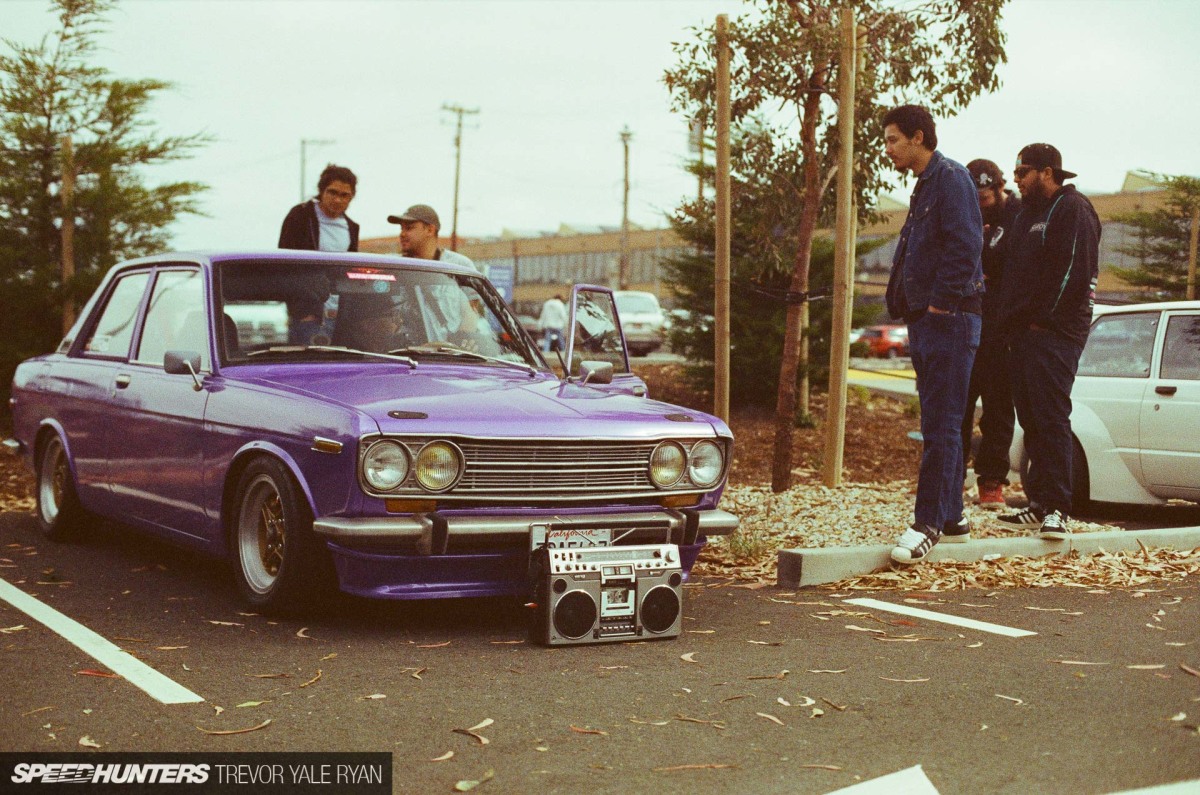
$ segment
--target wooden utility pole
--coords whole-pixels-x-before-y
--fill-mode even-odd
[[[1195,300],[1196,294],[1197,261],[1198,239],[1200,235],[1200,204],[1193,208],[1191,222],[1189,253],[1187,274],[1186,293],[1187,300]]]
[[[76,311],[72,287],[75,271],[74,245],[75,217],[74,191],[75,185],[75,165],[73,153],[73,143],[71,135],[64,135],[61,140],[62,152],[62,178],[60,196],[62,207],[61,246],[61,273],[64,295],[62,317],[62,332],[65,336],[74,324],[76,317]]]
[[[623,205],[620,245],[620,255],[618,277],[619,289],[625,290],[629,289],[631,268],[629,242],[629,145],[633,134],[626,125],[620,133],[620,139],[622,143],[624,152]]]
[[[715,335],[714,368],[714,413],[725,422],[729,422],[730,334],[730,253],[731,217],[730,146],[731,109],[730,104],[730,52],[728,15],[722,14],[717,17],[716,131],[715,274],[714,331]]]
[[[457,224],[458,219],[461,154],[463,119],[463,115],[472,115],[480,113],[478,108],[468,109],[458,105],[451,105],[443,104],[443,109],[456,114],[457,118],[454,144],[456,149],[451,238],[450,246],[451,250],[457,250],[458,245]]]
[[[846,412],[846,388],[853,295],[853,270],[855,258],[855,210],[853,175],[854,153],[856,53],[857,33],[853,8],[847,4],[841,11],[841,52],[838,64],[838,109],[839,159],[836,192],[835,258],[833,280],[833,317],[831,333],[830,367],[825,430],[825,446],[823,481],[827,487],[841,486]]]

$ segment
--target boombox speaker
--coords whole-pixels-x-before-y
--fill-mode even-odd
[[[531,624],[531,639],[550,646],[670,638],[680,635],[682,615],[682,574],[678,547],[672,543],[635,546],[613,546],[560,549],[544,547],[534,551],[532,562],[534,619]]]

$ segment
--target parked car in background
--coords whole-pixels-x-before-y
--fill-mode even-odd
[[[58,540],[87,530],[99,515],[230,560],[243,599],[258,610],[291,611],[333,586],[367,598],[410,599],[527,593],[531,551],[543,545],[677,543],[686,573],[709,535],[731,533],[738,519],[717,508],[731,456],[732,433],[717,417],[648,399],[644,382],[630,371],[612,293],[604,288],[575,288],[566,345],[567,377],[558,377],[492,285],[471,269],[440,262],[373,255],[280,251],[268,253],[168,254],[131,261],[111,269],[55,352],[20,363],[13,378],[11,451],[23,455],[36,474],[37,521],[47,537]],[[315,320],[336,296],[337,312]]]
[[[536,339],[540,338],[541,332],[538,326],[538,319],[532,315],[524,314],[518,314],[517,317],[519,323],[524,330]]]
[[[909,342],[907,325],[874,325],[863,330],[859,340],[866,341],[870,356],[890,359],[909,355]]]
[[[1073,513],[1085,513],[1092,501],[1137,504],[1160,504],[1172,498],[1200,501],[1200,300],[1097,307],[1073,388],[1071,422],[1074,439],[1072,470]],[[1024,474],[1027,464],[1022,432],[1018,425],[1012,456],[1013,468]]]
[[[666,318],[654,293],[638,291],[619,291],[614,294],[621,324],[630,353],[636,356],[643,356],[659,349],[663,343]]]

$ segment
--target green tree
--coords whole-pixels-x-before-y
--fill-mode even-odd
[[[158,136],[145,118],[151,101],[171,84],[154,79],[122,80],[91,63],[104,14],[113,8],[113,0],[52,0],[50,5],[59,27],[32,47],[5,39],[0,61],[0,295],[4,296],[5,311],[0,314],[0,393],[7,394],[14,365],[27,356],[53,349],[61,337],[63,308],[68,301],[77,305],[87,298],[107,268],[121,260],[166,249],[169,224],[182,213],[197,212],[196,197],[206,187],[196,182],[176,182],[154,186],[146,183],[146,167],[186,157],[207,139],[204,135]],[[67,135],[73,142],[76,181],[74,195],[74,278],[63,283],[61,233],[64,212],[61,194],[64,169],[62,142]]]
[[[1129,284],[1152,289],[1152,300],[1181,299],[1186,298],[1187,276],[1191,229],[1195,212],[1200,206],[1200,178],[1154,174],[1154,179],[1166,188],[1164,205],[1149,211],[1137,211],[1117,216],[1112,220],[1132,228],[1136,242],[1118,246],[1118,251],[1138,259],[1139,265],[1131,268],[1113,267],[1113,272]]]
[[[839,48],[836,5],[828,0],[746,0],[751,11],[730,23],[733,126],[764,127],[775,145],[759,166],[779,183],[776,193],[793,192],[799,199],[799,212],[793,216],[766,212],[793,235],[796,245],[791,266],[790,293],[809,293],[814,236],[820,222],[829,223],[833,199],[832,183],[837,161],[836,94]],[[980,93],[998,87],[997,66],[1006,59],[999,19],[1004,0],[927,0],[902,11],[883,0],[852,0],[864,44],[855,98],[855,188],[861,221],[873,218],[875,196],[896,184],[885,164],[879,122],[890,107],[907,102],[923,102],[937,118],[954,115]],[[806,306],[789,304],[779,368],[772,484],[773,491],[784,491],[791,483],[791,461],[798,392],[807,407]],[[694,30],[693,40],[676,44],[677,65],[664,75],[674,109],[709,127],[715,115],[715,27]]]
[[[731,319],[730,396],[732,404],[771,407],[778,392],[779,363],[784,343],[784,328],[788,307],[804,297],[789,293],[797,240],[793,228],[779,222],[800,212],[799,193],[786,187],[798,181],[799,160],[789,160],[793,173],[780,176],[761,166],[774,158],[776,142],[764,128],[739,130],[731,146]],[[714,203],[711,196],[681,204],[669,219],[674,231],[692,250],[663,262],[664,278],[679,305],[690,312],[671,326],[671,349],[682,352],[691,363],[686,372],[699,389],[712,385],[715,337],[711,319],[714,312]],[[810,302],[811,322],[806,330],[813,354],[813,378],[825,382],[832,322],[831,303],[818,295]],[[813,284],[828,285],[832,279],[834,255],[833,239],[819,235],[813,242],[811,271]],[[694,163],[690,167],[712,187],[713,169]],[[860,242],[858,252],[862,255],[888,241]],[[855,309],[856,322],[874,315],[875,309]],[[796,421],[802,425],[811,419],[801,414]]]

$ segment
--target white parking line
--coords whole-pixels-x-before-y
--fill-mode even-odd
[[[100,635],[22,591],[0,578],[0,598],[78,647],[114,673],[119,675],[157,700],[166,704],[195,703],[205,701],[201,697],[137,659]]]
[[[938,791],[925,774],[921,766],[917,765],[910,768],[843,788],[826,795],[939,795]]]
[[[845,603],[868,607],[924,619],[978,630],[1011,637],[1021,637],[1037,635],[1035,632],[955,616],[907,606],[894,604],[869,598],[844,599]]]

